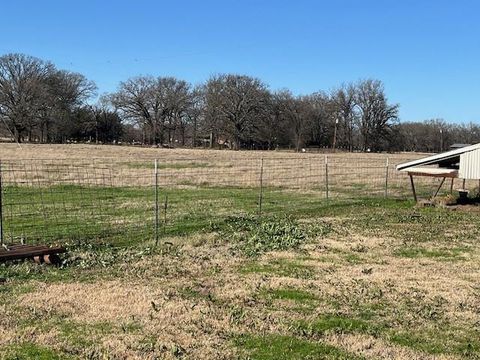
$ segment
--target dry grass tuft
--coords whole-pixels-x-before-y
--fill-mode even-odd
[[[419,352],[403,347],[390,344],[381,339],[375,338],[371,336],[360,334],[333,334],[326,337],[326,342],[332,345],[343,348],[352,353],[371,359],[413,360],[450,360],[459,359],[459,357],[442,355],[430,355],[425,353]]]

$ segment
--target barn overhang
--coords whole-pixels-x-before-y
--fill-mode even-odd
[[[457,177],[463,179],[469,179],[480,180],[480,144],[476,144],[456,149],[415,160],[397,165],[397,171],[416,173],[416,175],[425,176],[437,176],[442,177],[442,173],[447,173],[449,177]],[[427,167],[436,170],[425,170]],[[458,170],[456,172],[452,170]]]
[[[408,174],[410,178],[414,199],[417,200],[413,176],[419,176],[438,177],[443,178],[433,197],[437,195],[446,178],[452,178],[450,189],[452,191],[454,178],[458,178],[463,179],[463,187],[465,187],[465,179],[480,180],[480,144],[476,144],[455,149],[397,165],[397,170]]]

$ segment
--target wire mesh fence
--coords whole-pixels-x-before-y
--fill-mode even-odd
[[[152,227],[149,223],[153,214],[153,197],[152,176],[151,171],[139,169],[134,173],[114,162],[75,159],[63,161],[59,160],[19,160],[2,162],[2,190],[3,240],[11,243],[24,242],[32,243],[41,242],[103,240],[121,243],[127,239],[131,241],[139,240],[151,236]]]
[[[124,245],[158,241],[165,236],[178,236],[210,228],[227,217],[248,214],[262,215],[315,213],[319,206],[327,206],[331,203],[366,198],[405,198],[411,195],[408,178],[394,169],[396,164],[385,157],[357,157],[353,160],[343,156],[323,156],[227,159],[217,158],[171,159],[167,160],[145,159],[107,159],[3,160],[0,167],[1,179],[0,224],[3,243],[70,243],[97,242]],[[426,195],[433,191],[436,180],[419,178],[416,189],[419,194]]]

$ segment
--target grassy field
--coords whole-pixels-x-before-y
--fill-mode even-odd
[[[9,189],[10,199],[33,198],[42,194],[43,200],[29,202],[44,205],[40,212],[30,210],[31,218],[12,218],[8,226],[30,232],[28,238],[46,231],[52,239],[72,238],[67,243],[69,250],[61,267],[38,265],[28,262],[0,266],[0,340],[0,358],[5,359],[416,359],[480,359],[480,247],[478,241],[480,230],[478,212],[437,208],[416,208],[410,200],[377,196],[335,197],[327,201],[321,196],[323,189],[295,187],[266,187],[262,216],[258,217],[258,191],[255,187],[178,185],[165,188],[169,199],[168,220],[157,247],[153,247],[151,229],[153,202],[139,206],[153,197],[153,190],[138,185],[126,187],[120,182],[114,186],[64,184],[38,192],[38,187],[16,186]],[[192,159],[192,152],[185,149],[188,167],[163,165],[163,171],[199,171],[212,163],[208,157],[225,157],[220,160],[226,164],[242,157],[293,156],[303,156],[292,154],[205,151],[204,160]],[[126,171],[151,172],[151,162],[131,161],[141,153],[127,155],[123,152],[139,151],[155,157],[160,153],[175,163],[183,151],[119,148]],[[46,159],[62,149],[72,158],[81,158],[88,147],[27,147],[31,153]],[[75,242],[80,218],[92,232]],[[95,200],[104,217],[90,216],[87,210]],[[139,227],[124,227],[126,219]],[[102,147],[91,147],[101,155]],[[1,151],[7,156],[11,146]]]
[[[11,143],[0,144],[0,153],[3,159],[52,159],[67,158],[72,159],[101,158],[113,158],[132,159],[136,158],[151,159],[157,158],[166,160],[187,159],[218,159],[231,161],[236,159],[251,158],[295,158],[309,156],[324,157],[326,154],[318,153],[308,153],[300,154],[289,151],[223,151],[204,149],[170,149],[142,147],[102,145],[62,144],[53,144],[49,145],[37,144],[23,144],[19,145]],[[383,159],[387,156],[385,154],[345,153],[337,153],[335,156],[351,159],[352,158],[364,158],[367,154],[370,159]],[[419,157],[423,154],[400,153],[402,154],[388,154],[393,159],[401,161]]]

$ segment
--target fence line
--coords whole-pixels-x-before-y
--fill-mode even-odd
[[[191,232],[209,230],[227,217],[254,214],[260,216],[286,214],[308,214],[332,201],[354,200],[367,197],[410,198],[411,192],[407,176],[394,170],[396,166],[386,158],[351,159],[330,154],[326,156],[238,159],[222,159],[210,158],[161,160],[155,159],[106,159],[0,160],[0,243],[28,242],[33,243],[72,243],[93,242],[126,245],[150,241],[157,245],[163,236],[183,235]],[[419,179],[416,185],[420,195],[431,194],[433,179]]]
[[[159,197],[158,186],[158,161],[156,158],[154,161],[154,171],[155,183],[154,187],[155,197],[155,245],[158,245],[159,239],[159,202],[158,195]]]

